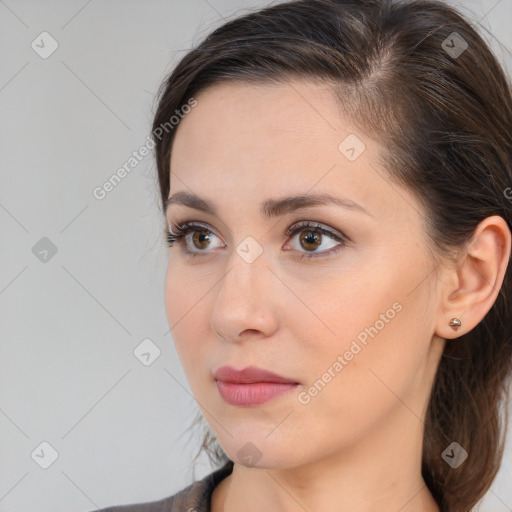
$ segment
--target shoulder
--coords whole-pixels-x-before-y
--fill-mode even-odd
[[[232,473],[233,465],[233,461],[228,460],[222,467],[205,476],[204,478],[195,482],[171,496],[157,501],[109,507],[94,512],[208,512],[210,509],[210,502],[213,491],[220,481]]]

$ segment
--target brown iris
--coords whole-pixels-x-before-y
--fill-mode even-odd
[[[310,230],[308,231],[303,231],[300,236],[300,241],[301,243],[305,241],[307,245],[308,244],[315,244],[315,243],[320,241],[321,243],[321,235],[315,233],[317,232]],[[320,243],[314,246],[316,247],[312,247],[312,249],[316,249]]]
[[[196,245],[196,241],[199,241],[200,243],[209,242],[210,240],[210,236],[205,232],[199,231],[195,231],[192,237],[194,246],[195,246],[199,249],[206,249],[208,245],[202,246]]]

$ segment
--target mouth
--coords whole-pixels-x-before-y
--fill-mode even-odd
[[[280,396],[296,388],[298,384],[275,383],[269,382],[260,382],[248,384],[242,384],[224,381],[216,381],[217,387],[222,398],[231,405],[246,407],[262,404]]]
[[[301,384],[294,380],[263,369],[252,366],[239,370],[229,366],[223,366],[214,373],[217,387],[222,398],[231,405],[245,407],[259,405],[274,399],[292,390]]]

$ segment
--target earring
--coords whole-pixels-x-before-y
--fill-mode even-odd
[[[461,323],[460,319],[456,318],[452,318],[449,323],[453,330],[457,331],[460,326],[461,328],[462,323]]]

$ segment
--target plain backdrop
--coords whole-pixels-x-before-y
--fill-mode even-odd
[[[150,501],[168,496],[213,470],[204,456],[194,468],[191,461],[199,443],[200,432],[186,432],[198,410],[173,345],[164,309],[164,282],[167,260],[152,154],[140,160],[116,187],[99,200],[92,191],[104,184],[148,139],[158,85],[185,52],[226,19],[265,5],[270,1],[177,0],[0,0],[0,184],[0,324],[1,336],[0,385],[0,512],[83,512],[110,505]],[[512,0],[452,2],[470,16],[510,73],[512,40]],[[484,512],[512,511],[512,440],[508,439],[503,467],[479,509]],[[152,354],[138,359],[140,351]]]

